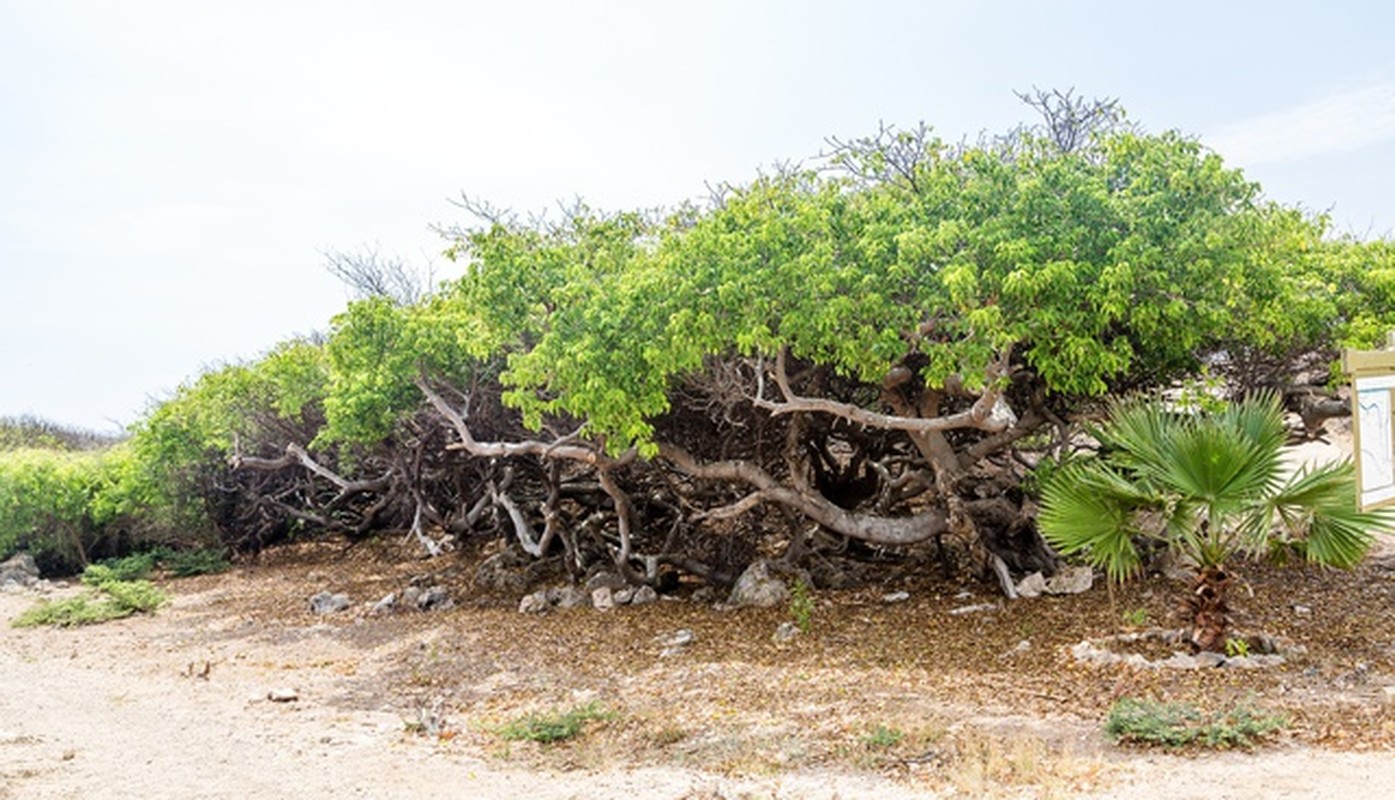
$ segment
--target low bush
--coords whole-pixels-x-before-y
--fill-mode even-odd
[[[531,741],[547,744],[563,741],[577,737],[584,729],[587,722],[609,719],[615,716],[594,702],[562,712],[536,713],[524,716],[501,727],[498,732],[501,737],[509,741]]]
[[[150,581],[138,580],[133,581],[109,581],[101,584],[96,591],[60,600],[45,600],[18,616],[11,624],[15,627],[33,627],[45,625],[65,627],[100,623],[129,616],[135,613],[150,613],[167,601],[167,596]]]
[[[1223,711],[1205,713],[1190,704],[1166,703],[1135,698],[1122,698],[1110,709],[1105,727],[1106,732],[1118,742],[1179,748],[1193,745],[1211,748],[1252,747],[1263,739],[1287,727],[1288,721],[1281,715],[1264,714],[1244,703]]]

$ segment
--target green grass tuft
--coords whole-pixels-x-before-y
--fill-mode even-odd
[[[589,721],[613,719],[614,715],[594,702],[562,712],[536,713],[526,715],[499,728],[498,734],[507,741],[531,741],[547,744],[568,740],[580,735]]]
[[[44,625],[67,627],[100,623],[129,616],[137,612],[150,613],[167,601],[167,596],[149,581],[109,581],[100,585],[97,591],[60,600],[42,601],[17,617],[12,623],[13,627],[34,627]]]

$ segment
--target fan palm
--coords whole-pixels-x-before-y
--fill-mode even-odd
[[[1095,433],[1102,446],[1100,456],[1065,465],[1044,483],[1040,526],[1043,536],[1062,553],[1079,553],[1118,582],[1141,569],[1140,540],[1158,540],[1195,564],[1198,572],[1185,603],[1192,616],[1191,643],[1197,650],[1223,650],[1227,631],[1226,591],[1231,579],[1226,563],[1238,556],[1294,549],[1312,562],[1346,568],[1353,566],[1365,555],[1377,530],[1389,528],[1395,519],[1385,512],[1360,512],[1356,506],[1353,470],[1350,461],[1302,469],[1286,477],[1281,455],[1288,435],[1279,401],[1271,394],[1230,405],[1214,413],[1179,414],[1155,400],[1115,403],[1107,420]]]

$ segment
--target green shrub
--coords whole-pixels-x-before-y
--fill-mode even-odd
[[[113,559],[109,559],[89,565],[82,574],[81,581],[85,584],[99,587],[106,583],[117,581],[135,581],[147,578],[155,566],[157,554],[149,552]]]
[[[1228,710],[1206,714],[1190,704],[1163,703],[1135,698],[1122,698],[1110,708],[1105,727],[1106,732],[1118,742],[1179,748],[1194,745],[1212,748],[1251,747],[1260,740],[1287,727],[1287,719],[1280,715],[1263,714],[1246,704],[1240,704]]]
[[[808,633],[812,627],[812,618],[815,607],[815,602],[807,585],[801,580],[796,580],[791,590],[789,609],[790,617],[801,632]]]
[[[167,550],[161,551],[158,560],[161,567],[172,577],[186,577],[205,574],[216,574],[226,571],[231,566],[226,550],[218,548],[204,548],[194,550],[172,551]]]
[[[524,716],[505,725],[498,730],[501,737],[509,741],[531,741],[548,744],[574,738],[582,732],[587,722],[613,718],[613,714],[605,710],[598,704],[593,702],[564,712],[536,713]]]
[[[33,627],[43,625],[66,627],[99,623],[128,616],[138,612],[152,612],[167,600],[166,595],[149,581],[109,581],[100,585],[96,591],[60,600],[42,601],[16,618],[11,624],[15,627]]]
[[[905,732],[897,728],[878,724],[863,740],[864,745],[869,749],[888,749],[894,747],[906,738]]]

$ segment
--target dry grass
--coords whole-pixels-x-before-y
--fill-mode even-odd
[[[1290,716],[1289,740],[1316,745],[1354,748],[1395,747],[1395,711],[1383,699],[1383,687],[1395,684],[1395,587],[1390,569],[1377,563],[1354,573],[1244,566],[1249,588],[1236,594],[1237,626],[1300,642],[1308,649],[1280,667],[1262,670],[1151,671],[1074,664],[1064,650],[1082,639],[1120,632],[1141,609],[1150,621],[1176,625],[1174,587],[1161,578],[1075,597],[1011,603],[994,612],[951,616],[952,607],[997,600],[989,586],[940,581],[928,567],[888,585],[817,594],[818,610],[807,633],[779,646],[770,637],[789,609],[722,611],[680,600],[602,613],[581,609],[528,617],[515,612],[516,597],[480,596],[469,587],[470,559],[423,562],[364,546],[343,552],[320,545],[269,552],[257,566],[169,584],[223,593],[216,613],[253,620],[261,638],[292,641],[310,626],[333,626],[332,636],[363,654],[361,662],[336,664],[346,691],[336,702],[355,708],[396,707],[409,722],[415,709],[434,707],[455,733],[441,746],[472,749],[521,766],[558,770],[668,763],[736,776],[764,776],[795,770],[862,770],[894,775],[911,784],[962,797],[1061,797],[1106,783],[1122,757],[1100,732],[1108,707],[1121,697],[1146,697],[1216,708],[1246,698]],[[310,615],[303,600],[321,589],[341,591],[366,604],[412,580],[449,585],[462,606],[447,612],[368,618],[358,610],[326,619]],[[570,739],[549,744],[503,740],[499,727],[528,713],[576,707],[591,701],[611,712]],[[665,657],[654,638],[688,627],[697,637],[680,655]],[[881,594],[904,587],[913,595],[909,602],[884,605]]]

